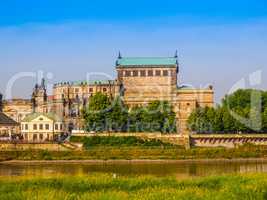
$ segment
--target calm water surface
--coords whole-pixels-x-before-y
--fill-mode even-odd
[[[267,173],[267,161],[257,160],[252,161],[230,161],[232,162],[224,161],[200,162],[164,163],[153,163],[155,162],[147,163],[102,163],[98,164],[86,163],[63,163],[57,164],[53,163],[45,164],[27,164],[23,163],[17,164],[0,164],[0,176],[21,176],[32,175],[36,176],[59,175],[76,175],[96,173],[96,172],[109,173],[127,176],[138,175],[172,176],[181,177],[181,178],[192,177],[215,175],[229,174],[246,173],[252,173],[256,172]]]

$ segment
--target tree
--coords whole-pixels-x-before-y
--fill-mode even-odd
[[[204,133],[211,132],[213,131],[213,127],[215,111],[211,108],[205,107],[206,108],[198,107],[191,115],[189,118],[188,123],[189,123],[189,127],[191,127],[191,130],[195,131],[199,133]]]
[[[265,107],[265,109],[263,113],[262,114],[262,122],[263,128],[262,128],[264,132],[267,132],[267,107]]]
[[[223,115],[224,109],[223,111],[222,107],[218,106],[215,110],[214,122],[213,127],[213,131],[216,133],[222,133],[224,129],[223,119]]]
[[[130,112],[129,113],[128,127],[128,131],[133,132],[141,132],[143,131],[143,127],[144,117],[145,111],[143,107],[135,106],[137,107],[132,108]]]
[[[123,103],[119,97],[117,98],[113,101],[111,101],[109,97],[101,93],[96,93],[95,95],[90,98],[89,104],[87,108],[83,111],[83,118],[85,119],[86,125],[86,130],[89,131],[101,132],[106,131],[110,131],[114,132],[121,131],[127,131],[128,112],[127,108]]]
[[[130,118],[130,130],[132,131],[143,132],[154,132],[171,133],[176,132],[176,117],[172,107],[167,101],[152,101],[154,102],[150,102],[147,106],[141,107],[136,107],[131,110],[129,114]]]
[[[107,130],[112,131],[118,131],[123,132],[127,130],[128,114],[128,110],[119,97],[117,97],[113,102],[111,106],[111,109],[108,110],[106,116],[107,120],[106,121]]]
[[[102,131],[106,130],[106,115],[108,112],[111,106],[111,103],[108,97],[105,95],[101,93],[96,93],[95,95],[90,98],[89,104],[88,106],[82,113],[85,120],[85,129],[88,131],[102,132]]]
[[[176,115],[174,111],[173,112],[173,107],[166,101],[164,101],[163,104],[162,113],[164,122],[163,124],[163,128],[162,132],[167,133],[173,133],[177,131],[176,124]]]
[[[267,113],[266,109],[267,107],[267,93],[260,90],[248,89],[245,90],[241,89],[230,95],[225,96],[222,101],[222,105],[215,108],[197,108],[190,116],[188,121],[188,125],[192,131],[203,133],[208,132],[226,132],[231,133],[242,132],[240,133],[249,132],[261,132],[267,129],[266,125],[267,121],[266,117]]]

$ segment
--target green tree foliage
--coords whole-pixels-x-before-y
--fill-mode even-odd
[[[215,108],[197,108],[190,116],[188,121],[188,125],[191,130],[196,132],[203,133],[241,133],[260,132],[267,131],[267,92],[259,90],[249,89],[240,89],[230,95],[226,95],[224,99],[222,100],[222,104],[214,109]]]
[[[101,132],[106,130],[106,116],[108,112],[109,112],[111,107],[111,103],[108,97],[107,96],[100,93],[96,93],[95,95],[90,98],[89,104],[87,108],[82,112],[83,114],[83,118],[85,119],[86,123],[85,129],[88,131],[90,131]]]
[[[145,139],[133,136],[118,137],[114,136],[109,136],[103,137],[99,136],[89,137],[80,137],[72,136],[71,138],[71,142],[72,141],[83,143],[83,147],[87,149],[91,149],[89,148],[100,146],[100,147],[107,146],[145,146],[143,147],[151,146],[155,146],[153,147],[160,146],[176,146],[170,143],[160,141],[162,140],[154,139]]]
[[[128,110],[119,97],[113,101],[113,103],[110,109],[106,114],[107,122],[106,120],[107,130],[112,131],[118,131],[123,132],[127,130],[128,114]]]
[[[85,128],[87,131],[102,132],[106,131],[113,132],[124,132],[128,131],[133,132],[158,132],[169,133],[176,132],[175,114],[172,107],[168,102],[164,101],[154,101],[143,107],[136,107],[128,111],[127,107],[123,103],[120,98],[116,98],[115,100],[111,101],[105,94],[98,93],[91,97],[88,107],[83,111],[83,116],[86,125]]]
[[[166,101],[153,101],[146,106],[144,107],[136,107],[131,110],[129,115],[130,117],[130,131],[135,132],[154,132],[171,133],[176,132],[176,125],[175,114],[171,105]]]
[[[264,111],[262,115],[262,120],[263,118],[262,122],[263,120],[263,128],[264,132],[267,132],[267,106],[266,106]]]

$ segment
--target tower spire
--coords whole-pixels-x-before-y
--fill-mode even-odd
[[[178,51],[176,49],[174,58],[178,58]]]
[[[120,50],[119,52],[118,59],[121,59],[122,58]]]

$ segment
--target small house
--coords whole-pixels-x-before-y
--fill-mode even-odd
[[[33,113],[28,115],[22,120],[21,125],[21,129],[22,135],[24,140],[28,141],[39,142],[50,141],[54,141],[58,139],[64,132],[64,128],[63,123],[64,125],[62,118],[61,118],[56,115],[52,113]]]

